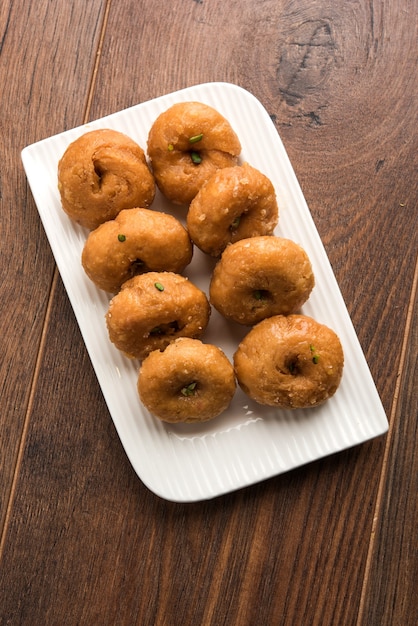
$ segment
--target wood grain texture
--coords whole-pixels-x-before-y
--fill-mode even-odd
[[[275,625],[349,626],[412,625],[417,622],[416,483],[416,307],[413,294],[416,257],[417,155],[417,4],[412,0],[230,0],[173,0],[169,3],[132,0],[87,3],[8,0],[0,7],[0,80],[10,86],[0,129],[5,137],[1,186],[2,278],[2,343],[3,348],[0,438],[0,498],[4,510],[16,475],[7,517],[2,513],[3,538],[0,567],[0,625],[170,626],[232,626]],[[22,146],[77,124],[186,86],[213,80],[230,81],[249,89],[268,109],[285,144],[328,253],[392,425],[389,435],[233,494],[210,501],[184,505],[167,502],[150,493],[133,472],[113,426],[60,279],[52,280],[54,265],[18,159]],[[30,403],[28,394],[39,358]],[[22,289],[14,291],[16,274]],[[16,111],[23,123],[16,127]]]
[[[381,493],[379,498],[380,512],[377,521],[372,543],[373,549],[371,562],[365,582],[364,605],[361,612],[362,624],[377,623],[387,626],[398,623],[412,626],[418,622],[418,604],[416,593],[418,582],[418,546],[417,535],[418,501],[416,495],[418,491],[418,462],[416,453],[418,442],[417,364],[418,346],[418,301],[417,297],[418,269],[417,263],[408,321],[410,332],[403,345],[404,375],[398,382],[399,386],[397,393],[400,400],[396,408],[391,431],[389,435],[384,475],[381,484]]]
[[[51,3],[41,0],[35,3],[23,3],[6,0],[0,6],[0,71],[2,90],[0,125],[1,143],[0,207],[1,265],[1,304],[0,325],[1,347],[0,373],[2,405],[0,435],[0,529],[3,524],[21,437],[24,430],[25,418],[54,268],[53,260],[36,210],[27,185],[19,153],[26,145],[81,122],[95,60],[95,48],[100,31],[103,2],[90,2],[87,11],[84,2],[62,3]],[[74,107],[74,102],[81,103],[81,107]]]

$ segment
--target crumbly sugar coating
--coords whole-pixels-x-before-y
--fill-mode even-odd
[[[234,365],[238,383],[246,394],[260,404],[288,409],[313,407],[321,404],[335,394],[342,378],[344,358],[341,342],[333,330],[311,318],[303,315],[291,315],[287,316],[276,316],[264,320],[251,329],[241,342],[234,356]]]
[[[121,290],[110,300],[106,320],[110,341],[127,356],[132,358],[143,359],[153,350],[160,350],[179,337],[199,338],[203,333],[209,321],[210,313],[210,306],[205,293],[183,276],[169,272],[149,272],[133,278],[123,284]]]
[[[213,272],[210,284],[210,301],[217,310],[228,319],[244,325],[253,325],[266,318],[274,315],[295,313],[306,302],[314,286],[314,277],[310,261],[303,248],[291,240],[273,236],[262,236],[241,240],[228,246],[224,251]]]
[[[181,338],[173,342],[163,351],[153,351],[142,363],[138,378],[138,391],[142,402],[155,417],[167,422],[203,422],[214,418],[228,408],[236,389],[236,382],[233,366],[222,351],[212,344],[205,344],[195,339]]]
[[[230,124],[216,109],[199,102],[183,102],[174,105],[159,115],[150,129],[148,139],[148,152],[156,182],[163,195],[176,204],[189,204],[202,186],[218,169],[236,165],[241,151],[241,144]]]
[[[270,180],[261,172],[247,163],[240,166],[220,169],[204,184],[190,204],[187,217],[187,225],[189,233],[193,241],[202,251],[215,257],[219,256],[229,243],[233,243],[239,240],[255,236],[272,235],[278,220],[278,207],[274,187]]]
[[[169,214],[142,208],[134,208],[121,211],[116,218],[101,225],[89,234],[82,252],[82,264],[87,275],[99,288],[112,293],[117,292],[123,283],[136,275],[151,271],[165,271],[181,273],[191,261],[193,253],[193,247],[187,231],[177,219]]]
[[[69,145],[59,162],[58,169],[58,187],[61,199],[62,207],[69,217],[81,225],[91,230],[97,228],[101,223],[115,218],[121,210],[136,207],[148,208],[154,200],[156,187],[154,178],[147,164],[143,149],[129,137],[120,132],[109,129],[100,129],[85,133]]]

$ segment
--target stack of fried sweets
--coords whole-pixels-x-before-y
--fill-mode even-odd
[[[142,402],[155,417],[168,422],[198,422],[215,418],[228,408],[236,390],[236,381],[248,396],[260,404],[288,409],[314,407],[324,402],[336,392],[342,376],[344,357],[340,340],[332,329],[299,312],[315,285],[311,263],[304,249],[294,241],[273,235],[279,214],[274,186],[266,176],[248,163],[240,163],[241,142],[228,121],[215,109],[200,102],[179,102],[160,114],[149,129],[147,153],[132,139],[119,131],[105,128],[86,132],[68,146],[58,165],[58,184],[63,211],[73,220],[89,230],[81,257],[83,268],[96,287],[111,294],[106,319],[110,341],[129,358],[139,359],[138,390]],[[230,322],[251,327],[234,352],[232,364],[220,347],[204,342],[204,334],[210,319],[211,305]],[[210,277],[208,295],[182,274],[192,261],[194,245],[216,261]],[[187,207],[184,224],[173,214],[151,208],[158,190],[174,209],[179,205]]]

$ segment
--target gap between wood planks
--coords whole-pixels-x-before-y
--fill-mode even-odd
[[[383,496],[385,487],[394,428],[394,423],[398,407],[399,395],[404,372],[407,349],[412,327],[417,290],[418,278],[418,257],[415,266],[415,270],[411,290],[400,358],[397,375],[396,383],[390,415],[389,424],[378,489],[371,531],[360,599],[359,608],[356,626],[361,626],[363,623],[364,609],[369,583],[369,578],[375,546],[376,536],[376,531],[381,513]]]

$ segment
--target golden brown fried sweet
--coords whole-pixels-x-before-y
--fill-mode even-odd
[[[100,129],[85,133],[69,145],[59,162],[58,169],[58,185],[63,209],[70,218],[87,228],[93,229],[108,220],[115,218],[122,209],[150,206],[154,198],[156,188],[154,179],[147,165],[144,152],[140,146],[124,134],[110,129]]]
[[[260,404],[291,409],[313,407],[323,403],[335,393],[340,383],[343,371],[344,357],[340,340],[333,330],[305,315],[292,315],[288,316],[276,316],[262,321],[253,328],[241,342],[234,356],[235,371],[239,384],[245,393]]]
[[[228,407],[234,395],[236,387],[235,376],[232,364],[218,347],[195,339],[179,338],[168,346],[163,352],[153,350],[143,362],[138,376],[138,391],[142,402],[153,415],[166,422],[202,422],[216,417]]]
[[[288,314],[296,311],[307,300],[314,285],[314,278],[310,261],[305,251],[296,243],[288,239],[271,236],[261,236],[242,240],[228,246],[215,267],[210,284],[210,301],[217,310],[228,319],[244,325],[252,325],[267,317],[279,314]]]
[[[174,105],[159,115],[151,127],[148,138],[148,151],[157,185],[165,197],[178,204],[188,204],[214,172],[220,168],[234,166],[241,151],[240,141],[227,120],[214,108],[199,102],[182,102]]]
[[[255,236],[271,235],[278,221],[278,207],[274,188],[270,180],[258,170],[246,163],[241,166],[220,169],[204,184],[190,204],[187,219],[187,225],[189,233],[194,243],[203,251],[213,256],[219,256],[229,243]]]
[[[170,272],[149,272],[133,278],[123,284],[119,293],[114,296],[110,302],[106,318],[109,337],[112,343],[129,357],[143,359],[152,351],[163,349],[178,337],[200,338],[208,323],[210,314],[210,307],[205,293],[183,276]]]
[[[188,233],[179,221],[171,215],[143,208],[134,208],[121,211],[116,218],[101,225],[89,234],[82,252],[82,264],[87,275],[99,288],[109,292],[116,292],[124,282],[136,275],[151,271],[168,271],[180,274],[192,259],[193,249]]]

